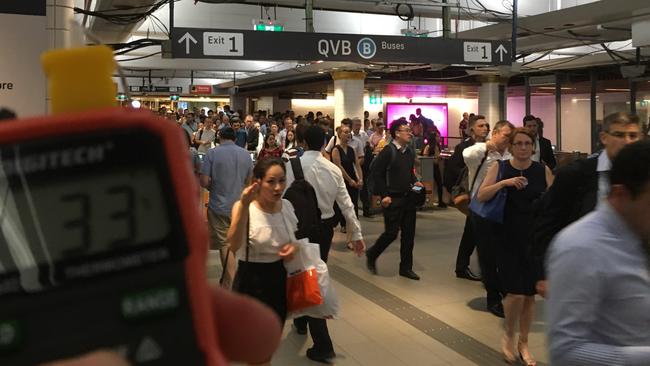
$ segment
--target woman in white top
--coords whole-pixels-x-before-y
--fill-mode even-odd
[[[258,161],[253,170],[254,183],[244,189],[239,200],[233,205],[232,220],[227,236],[230,248],[239,260],[239,265],[232,288],[237,292],[249,295],[264,303],[274,310],[283,324],[287,314],[286,295],[286,272],[282,260],[290,260],[295,252],[297,244],[293,243],[298,221],[293,207],[289,201],[281,199],[286,186],[285,166],[281,159],[269,158]],[[248,228],[248,249],[247,246],[247,226]]]

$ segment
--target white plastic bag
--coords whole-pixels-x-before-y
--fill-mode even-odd
[[[316,318],[324,318],[331,319],[337,317],[339,308],[338,299],[330,280],[327,264],[320,259],[320,249],[319,244],[309,243],[305,240],[301,240],[298,256],[309,258],[316,261],[316,269],[318,277],[318,281],[321,295],[323,299],[323,304],[303,309],[297,312],[289,314],[294,317],[308,316]],[[284,263],[288,273],[291,273],[290,268],[294,268],[291,263],[297,260],[294,257],[294,260]],[[301,256],[300,252],[304,252]]]
[[[307,270],[309,270],[317,267],[319,261],[321,261],[319,247],[317,244],[308,243],[305,239],[297,241],[298,246],[297,251],[294,255],[292,260],[283,262],[288,276]]]

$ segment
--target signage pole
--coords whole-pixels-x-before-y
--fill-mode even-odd
[[[305,10],[306,32],[310,33],[314,33],[313,14],[313,0],[305,0]]]
[[[448,1],[449,0],[443,0],[444,5],[442,9],[443,31],[443,38],[450,38],[451,26],[451,21],[450,8],[446,5]]]
[[[516,62],[517,44],[517,38],[518,20],[517,22],[518,14],[518,0],[513,0],[513,7],[512,30],[512,40],[511,57],[512,63]]]
[[[590,75],[591,88],[590,93],[590,109],[591,149],[590,153],[596,152],[598,147],[599,135],[597,120],[597,75],[596,70],[592,68],[589,73]]]
[[[170,0],[172,1],[169,1],[169,27],[170,37],[171,39],[171,34],[174,28],[174,0]]]

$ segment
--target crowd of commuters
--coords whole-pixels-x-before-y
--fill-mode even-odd
[[[645,250],[629,242],[616,248],[601,235],[589,236],[612,253],[610,257],[582,246],[588,244],[575,228],[559,235],[554,246],[551,241],[563,229],[595,209],[591,223],[618,215],[624,216],[612,226],[600,225],[600,233],[610,229],[626,237],[640,236],[647,242],[647,229],[639,234],[625,225],[625,219],[642,219],[628,216],[624,202],[647,199],[642,187],[612,189],[610,171],[614,160],[624,146],[642,138],[642,127],[637,117],[622,112],[606,117],[600,139],[604,151],[558,169],[551,142],[543,136],[543,122],[528,114],[518,129],[508,121],[488,122],[483,115],[464,114],[458,130],[462,140],[443,163],[443,135],[414,116],[391,121],[388,130],[384,118],[346,118],[335,128],[332,120],[319,113],[296,117],[289,112],[269,119],[260,114],[249,115],[243,128],[238,125],[238,115],[217,119],[216,129],[207,116],[191,137],[201,151],[215,129],[220,146],[208,150],[202,172],[202,186],[211,188],[210,223],[214,250],[226,247],[236,255],[239,270],[234,274],[234,258],[228,265],[228,251],[222,254],[226,287],[234,279],[234,289],[254,296],[271,307],[282,321],[287,318],[282,260],[292,256],[297,220],[290,203],[281,197],[294,178],[288,159],[299,158],[307,181],[315,188],[324,231],[309,241],[320,244],[322,260],[327,261],[335,226],[348,233],[347,248],[366,256],[366,267],[375,275],[381,255],[400,233],[399,275],[416,281],[421,278],[412,270],[418,193],[424,187],[415,171],[418,155],[432,157],[438,207],[446,208],[445,191],[451,192],[465,170],[470,199],[486,205],[503,195],[501,223],[468,208],[455,266],[456,277],[484,282],[488,312],[505,319],[501,346],[505,361],[536,365],[527,343],[534,316],[535,295],[549,296],[551,357],[562,365],[584,359],[595,365],[598,359],[647,360],[645,350],[628,350],[622,340],[598,333],[593,340],[582,338],[588,327],[580,312],[594,312],[591,320],[625,336],[638,347],[644,338],[617,330],[618,320],[601,319],[597,309],[606,312],[617,307],[616,299],[595,304],[590,296],[607,296],[617,288],[598,282],[599,277],[619,279],[632,269],[647,265],[644,257],[629,257],[631,251]],[[336,357],[325,319],[304,317],[293,320],[298,334],[311,333],[314,344],[307,352],[307,358],[325,363]],[[371,216],[370,196],[379,196],[385,231],[365,250],[358,214],[360,201],[364,216]],[[612,263],[618,253],[622,268],[611,265],[584,271],[584,281],[574,280],[586,253],[597,261]],[[469,270],[470,257],[476,247],[481,275]],[[646,279],[639,278],[637,284],[624,288],[633,294],[650,285]],[[260,147],[252,145],[248,133],[253,128],[261,140]],[[217,207],[214,196],[229,196],[222,209]],[[585,281],[594,286],[592,292],[577,290]],[[237,157],[224,153],[235,146],[241,146]],[[257,152],[255,169],[246,150]],[[229,167],[217,168],[219,160],[228,160]],[[182,128],[188,132],[193,124],[183,121]],[[222,127],[224,118],[230,126]],[[227,175],[229,182],[219,182]],[[584,348],[569,352],[575,346]],[[228,186],[233,192],[219,188]]]
[[[504,319],[504,333],[500,345],[506,362],[536,365],[528,345],[536,294],[547,297],[549,347],[552,365],[650,365],[650,337],[645,327],[649,321],[650,289],[650,143],[637,116],[619,112],[605,117],[600,134],[601,152],[558,168],[550,141],[543,136],[543,122],[533,116],[524,116],[518,129],[510,121],[489,121],[482,115],[464,114],[458,131],[463,139],[442,166],[443,139],[435,126],[428,126],[417,117],[392,120],[387,130],[383,116],[345,119],[335,129],[333,121],[319,112],[297,117],[291,112],[269,116],[262,112],[246,115],[224,108],[223,112],[160,113],[179,124],[193,153],[204,156],[197,166],[200,185],[209,191],[207,214],[211,249],[220,252],[223,270],[221,286],[252,297],[269,306],[282,324],[287,319],[286,272],[283,262],[292,258],[297,249],[299,219],[291,202],[283,198],[284,192],[296,179],[290,159],[298,159],[305,180],[313,187],[320,215],[319,229],[308,236],[309,241],[319,245],[321,260],[327,262],[335,227],[339,225],[348,234],[347,247],[360,256],[365,254],[367,270],[376,275],[379,257],[401,232],[399,275],[412,280],[421,279],[413,270],[417,205],[424,187],[416,173],[418,154],[433,157],[435,183],[438,195],[438,207],[446,207],[444,190],[451,192],[465,173],[470,199],[455,266],[456,277],[484,282],[488,311]],[[336,356],[325,318],[302,317],[292,320],[297,334],[310,333],[314,344],[307,351],[308,359],[329,364]],[[385,230],[367,251],[358,215],[360,201],[364,216],[370,216],[370,195],[379,196]],[[500,201],[499,221],[475,208]],[[470,271],[469,260],[475,248],[479,257],[480,275]]]

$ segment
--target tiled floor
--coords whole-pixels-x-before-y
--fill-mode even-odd
[[[414,281],[398,276],[399,240],[393,243],[379,259],[377,263],[379,274],[374,277],[365,268],[365,259],[357,257],[344,246],[345,235],[336,232],[330,258],[330,264],[341,268],[346,275],[337,279],[335,270],[332,274],[341,309],[339,319],[328,322],[337,355],[335,365],[399,366],[404,365],[422,366],[433,365],[493,365],[498,358],[502,328],[502,321],[485,311],[485,293],[480,283],[457,279],[453,272],[458,244],[464,223],[464,216],[454,209],[418,212],[414,270],[422,277],[422,281]],[[348,281],[354,281],[358,276],[358,281],[367,281],[494,350],[482,363],[475,353],[479,347],[473,341],[466,345],[447,346],[365,297],[345,286]],[[273,364],[281,366],[306,365],[318,365],[305,357],[305,351],[312,345],[310,337],[298,335],[287,321],[284,331],[283,341],[273,360]],[[531,351],[540,363],[547,361],[544,333],[543,301],[537,301],[537,313],[530,337]],[[364,235],[367,245],[372,245],[383,229],[383,220],[380,215],[372,219],[361,218]],[[478,266],[473,255],[471,267],[478,272]]]

